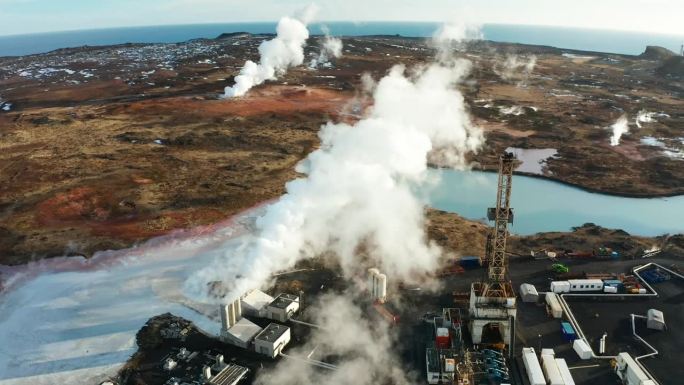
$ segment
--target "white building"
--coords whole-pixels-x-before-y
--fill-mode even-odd
[[[251,316],[265,318],[267,317],[268,305],[274,301],[274,298],[267,294],[259,290],[255,289],[250,291],[241,298],[242,313],[246,315]]]
[[[289,327],[275,323],[271,323],[254,338],[254,346],[257,353],[263,354],[273,358],[277,357],[285,346],[289,343],[291,336]]]
[[[368,289],[371,296],[372,301],[376,301],[382,303],[386,302],[387,296],[387,276],[383,274],[376,268],[369,268],[368,271]]]
[[[299,297],[295,295],[283,293],[281,294],[267,306],[267,313],[265,317],[282,322],[286,322],[288,320],[299,310],[300,306]]]
[[[242,318],[227,330],[222,332],[221,336],[222,340],[233,345],[246,349],[250,348],[250,344],[254,339],[262,330],[262,328],[245,318]]]

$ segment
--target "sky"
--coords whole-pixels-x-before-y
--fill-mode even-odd
[[[314,2],[320,9],[317,21],[444,21],[458,19],[473,23],[495,23],[562,26],[639,31],[684,35],[684,0],[319,0]],[[0,0],[0,35],[6,35],[68,30],[153,25],[265,21],[274,21],[308,5],[312,1],[288,0]]]

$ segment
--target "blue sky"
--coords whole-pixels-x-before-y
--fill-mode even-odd
[[[655,32],[684,35],[684,0],[317,0],[320,21],[376,21],[380,20],[401,21],[444,21],[452,19],[459,19],[475,23],[497,23],[553,25]],[[287,0],[0,0],[0,35],[65,30],[150,25],[247,21],[273,21],[311,3],[311,1]]]

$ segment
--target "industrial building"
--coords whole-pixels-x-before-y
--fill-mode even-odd
[[[254,289],[243,295],[240,300],[243,314],[249,316],[267,318],[268,312],[267,306],[274,301],[274,298],[260,290]]]
[[[275,358],[280,354],[282,350],[290,341],[291,337],[290,328],[286,326],[274,323],[271,323],[254,338],[254,346],[256,352]]]
[[[300,308],[299,297],[291,294],[282,293],[270,303],[267,306],[266,318],[282,322],[288,321]]]
[[[383,303],[387,300],[387,276],[383,274],[376,268],[369,268],[368,271],[368,290],[372,301],[376,302]]]

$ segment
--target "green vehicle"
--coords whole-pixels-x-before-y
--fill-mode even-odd
[[[552,271],[557,274],[569,273],[569,268],[563,264],[557,263],[551,266]]]

